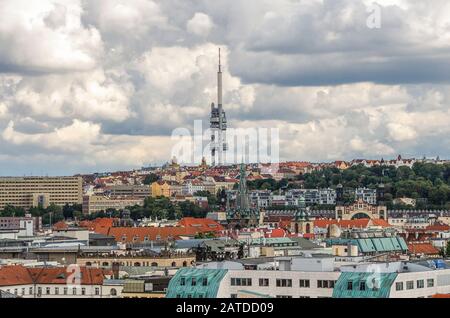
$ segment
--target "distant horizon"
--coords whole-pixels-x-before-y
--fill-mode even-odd
[[[144,169],[155,168],[160,168],[167,164],[171,162],[172,159],[166,161],[152,164],[138,168],[134,168],[132,167],[124,169],[116,169],[112,168],[111,170],[88,172],[76,172],[72,174],[50,174],[52,173],[38,174],[33,173],[27,174],[16,174],[18,175],[11,174],[9,175],[0,173],[0,178],[17,177],[17,178],[24,177],[71,177],[79,175],[86,175],[103,174],[123,172],[140,171]],[[294,162],[316,164],[328,164],[336,162],[341,161],[349,163],[355,160],[370,160],[381,161],[383,158],[386,162],[398,159],[398,155],[394,157],[389,157],[376,159],[372,158],[365,158],[341,159],[326,161],[322,161],[290,160],[283,160],[278,163],[287,163]],[[439,156],[431,157],[428,156],[424,158],[427,160],[435,160],[439,157],[440,161],[450,161],[450,157],[448,158]],[[408,159],[421,160],[425,157],[404,156],[400,154],[403,159]],[[186,165],[181,164],[180,167],[195,167],[200,165],[201,163],[196,164]],[[223,167],[229,167],[235,165],[240,165],[240,163],[231,164],[223,165]],[[244,163],[248,165],[255,164],[266,164],[264,163],[253,163]]]

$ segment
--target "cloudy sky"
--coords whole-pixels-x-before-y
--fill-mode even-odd
[[[339,159],[393,157],[400,153],[406,156],[450,156],[450,2],[446,0],[377,0],[381,18],[381,28],[368,28],[367,21],[374,17],[373,1],[351,0],[159,0],[0,0],[0,175],[72,174],[135,168],[168,160],[171,155],[171,132],[178,127],[192,128],[194,119],[208,120],[209,104],[216,99],[217,48],[223,49],[225,107],[232,127],[272,127],[280,129],[280,154],[282,160],[329,161]]]

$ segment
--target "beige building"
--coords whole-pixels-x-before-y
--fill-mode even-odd
[[[82,204],[82,177],[0,177],[0,210],[8,205],[28,209],[39,206],[40,205],[45,208],[52,204],[62,206],[66,204]]]
[[[387,207],[383,205],[372,205],[367,203],[361,199],[358,199],[356,202],[350,205],[337,205],[335,209],[336,209],[336,219],[347,220],[362,219],[360,218],[371,219],[381,219],[388,220]]]
[[[122,210],[128,207],[137,205],[142,206],[144,205],[144,198],[124,197],[111,197],[100,195],[93,195],[89,196],[83,196],[82,210],[83,214],[87,215],[89,214],[96,213],[109,210],[109,209]]]

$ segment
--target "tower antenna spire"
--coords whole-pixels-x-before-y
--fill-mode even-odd
[[[219,46],[219,72],[221,72],[221,49]]]

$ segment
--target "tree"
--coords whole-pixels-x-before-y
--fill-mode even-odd
[[[447,257],[450,257],[450,242],[447,242],[446,249],[445,253]]]
[[[22,208],[18,208],[11,205],[6,205],[8,206],[5,206],[4,210],[0,212],[0,215],[4,217],[24,217],[26,213],[24,209]]]
[[[152,174],[147,175],[144,180],[143,182],[145,185],[149,185],[159,180],[159,178],[156,174],[150,173]]]

